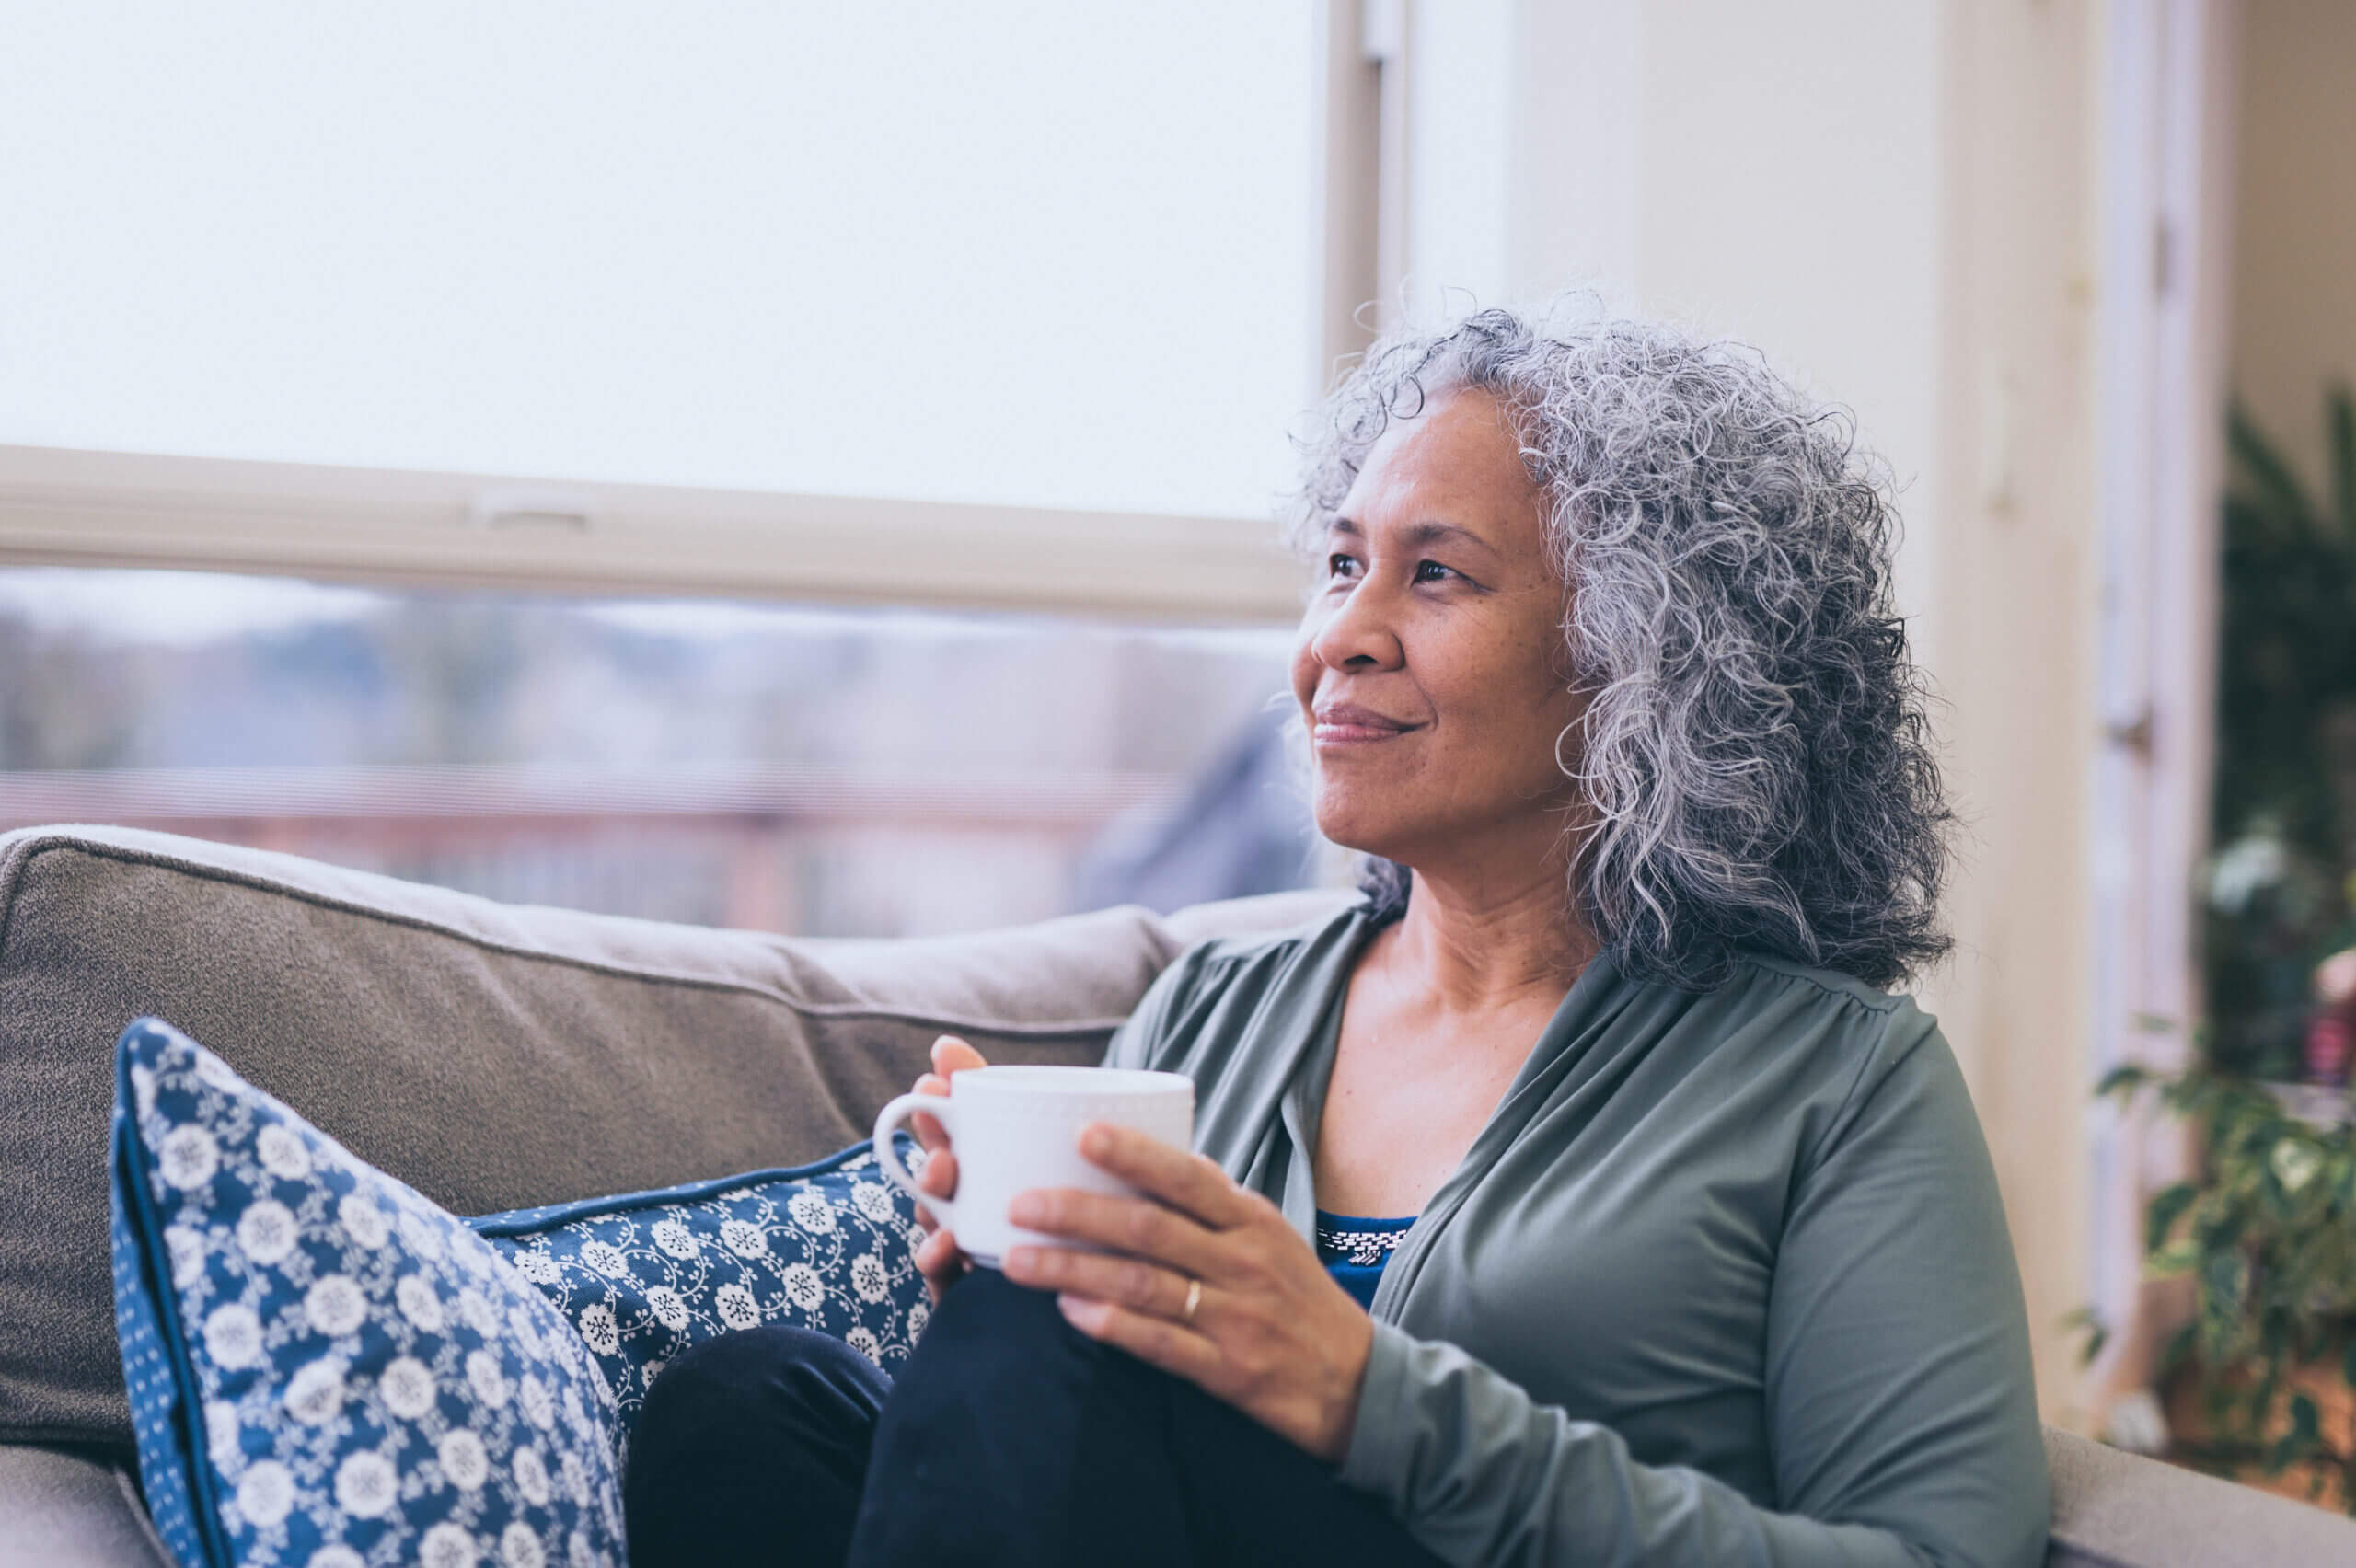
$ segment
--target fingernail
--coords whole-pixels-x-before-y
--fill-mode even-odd
[[[1081,1135],[1080,1147],[1083,1155],[1092,1158],[1100,1157],[1110,1152],[1113,1141],[1110,1133],[1102,1127],[1089,1126]]]
[[[1057,1303],[1059,1309],[1068,1320],[1079,1326],[1084,1326],[1082,1320],[1085,1314],[1086,1305],[1080,1297],[1068,1293],[1057,1293]]]
[[[1046,1219],[1045,1202],[1028,1192],[1018,1195],[1010,1202],[1007,1212],[1009,1219],[1014,1224],[1029,1226],[1040,1223]]]

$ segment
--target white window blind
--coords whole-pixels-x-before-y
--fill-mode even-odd
[[[1312,392],[1313,32],[1307,7],[1233,0],[1170,6],[862,0],[860,6],[556,3],[352,5],[270,0],[211,6],[87,2],[13,10],[0,75],[0,444],[393,470],[1224,519],[1263,518],[1291,476],[1285,432]]]

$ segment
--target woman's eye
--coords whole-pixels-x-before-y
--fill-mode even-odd
[[[1451,569],[1435,561],[1426,560],[1418,563],[1415,572],[1414,580],[1418,582],[1436,582],[1458,575]]]
[[[1329,557],[1328,569],[1330,577],[1345,577],[1355,575],[1357,565],[1355,559],[1345,554],[1336,553]]]

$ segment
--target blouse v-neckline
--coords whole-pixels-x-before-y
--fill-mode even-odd
[[[1531,1087],[1558,1057],[1591,1040],[1628,997],[1608,953],[1599,953],[1580,973],[1540,1034],[1455,1169],[1408,1223],[1402,1239],[1391,1250],[1371,1305],[1379,1317],[1410,1285],[1433,1238],[1522,1132],[1546,1096]],[[1314,1247],[1318,1229],[1313,1170],[1315,1140],[1338,1052],[1343,1009],[1357,960],[1380,925],[1361,911],[1345,940],[1335,943],[1327,960],[1302,977],[1304,992],[1323,992],[1318,1025],[1302,1042],[1288,1069],[1277,1110],[1289,1147],[1280,1207],[1296,1231]]]

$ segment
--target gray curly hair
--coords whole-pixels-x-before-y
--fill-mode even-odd
[[[1702,340],[1663,325],[1605,317],[1576,299],[1534,311],[1489,308],[1434,329],[1405,329],[1380,340],[1337,386],[1303,451],[1305,478],[1288,531],[1312,555],[1370,448],[1392,420],[1416,416],[1427,399],[1465,388],[1493,395],[1514,421],[1525,466],[1545,495],[1549,552],[1567,592],[1563,630],[1572,676],[1588,698],[1580,724],[1557,750],[1588,809],[1572,856],[1568,894],[1624,971],[1697,990],[1724,981],[1738,951],[1761,951],[1891,986],[1949,949],[1936,915],[1951,820],[1931,744],[1924,689],[1891,599],[1891,554],[1898,525],[1886,468],[1857,447],[1851,416],[1810,402],[1742,345]],[[1405,906],[1406,869],[1374,859],[1362,883],[1386,913]]]

